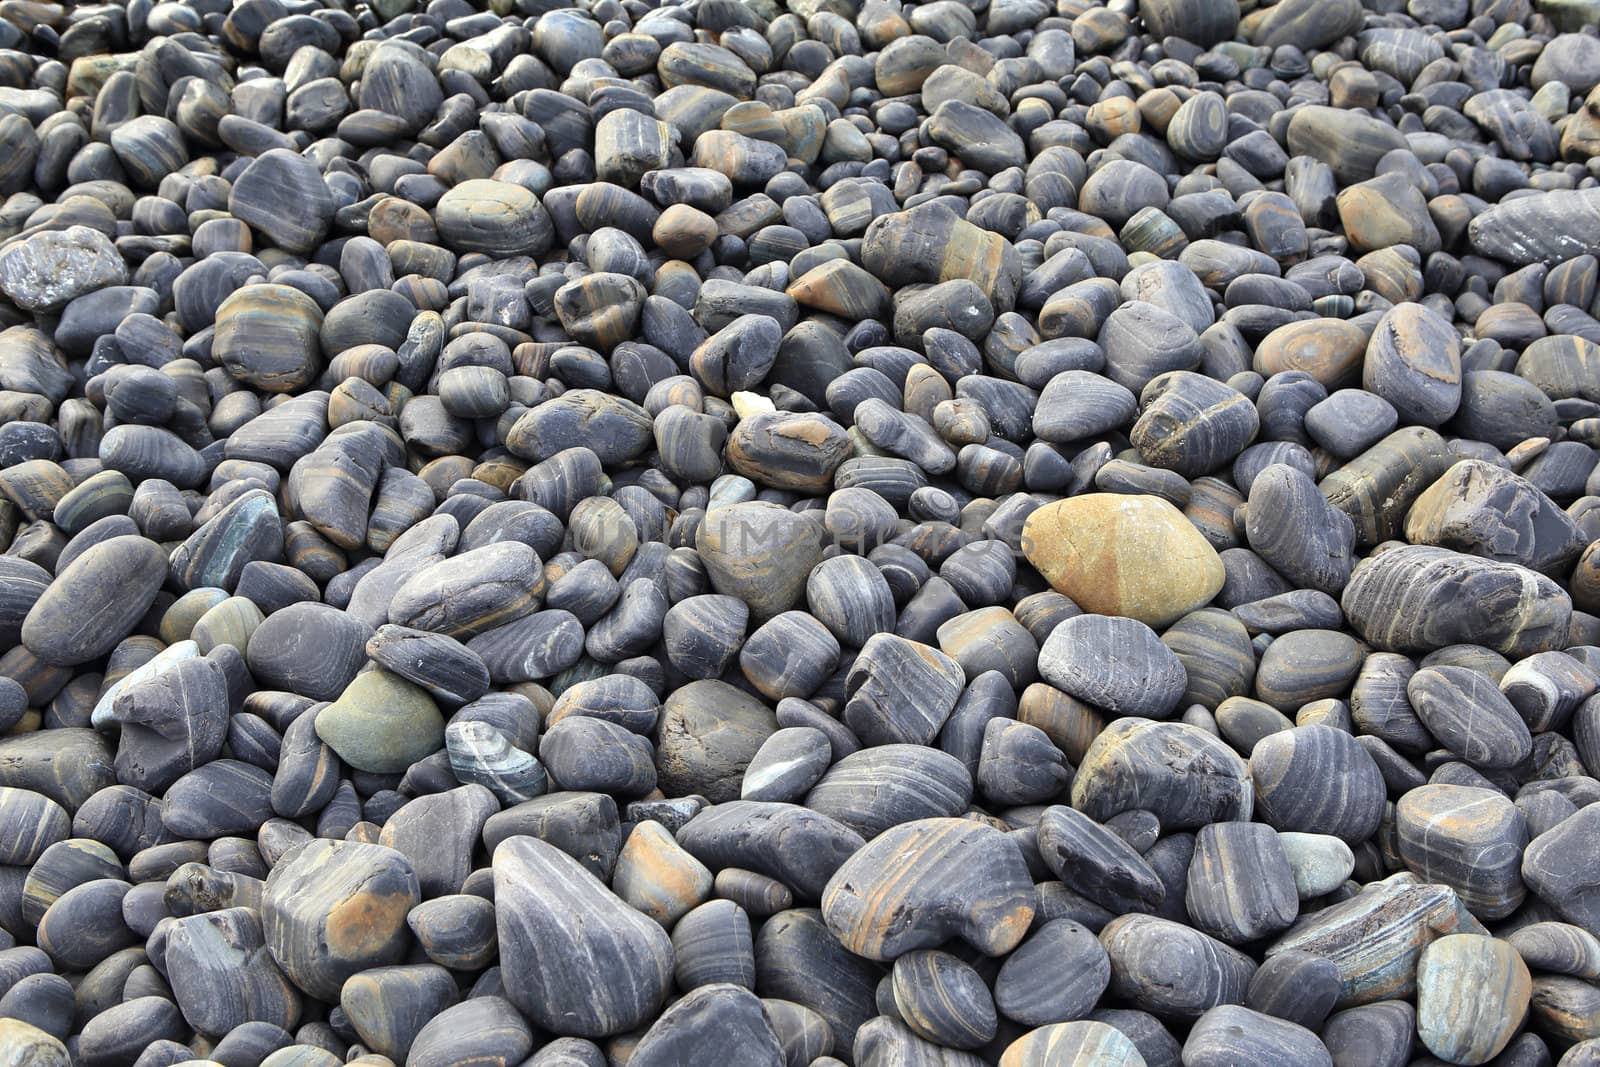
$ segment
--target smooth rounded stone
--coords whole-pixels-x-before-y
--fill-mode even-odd
[[[662,621],[661,640],[673,665],[691,678],[718,678],[728,667],[744,641],[751,611],[739,598],[707,593],[698,597],[691,597],[674,604]]]
[[[73,1061],[62,1041],[21,1018],[0,1018],[0,1062],[7,1067],[68,1067]]]
[[[421,900],[418,879],[408,860],[399,852],[385,846],[348,841],[313,840],[291,851],[276,864],[268,876],[261,907],[262,926],[272,958],[293,983],[304,992],[325,1001],[336,1002],[346,979],[368,968],[399,963],[407,950],[406,914]]]
[[[29,867],[21,887],[20,916],[25,923],[36,925],[50,905],[69,889],[86,882],[108,878],[122,878],[127,872],[115,853],[99,842],[81,838],[67,838],[52,845]]]
[[[1037,848],[1046,865],[1072,890],[1114,912],[1125,912],[1152,907],[1160,902],[1166,892],[1158,875],[1127,842],[1080,812],[1064,806],[1051,806],[1042,813],[1036,832]]]
[[[365,646],[372,633],[370,628],[345,613],[324,604],[306,602],[291,605],[271,615],[252,633],[246,659],[257,684],[296,693],[317,700],[335,700],[352,681],[366,659]]]
[[[1333,835],[1283,831],[1278,833],[1278,841],[1288,861],[1299,898],[1303,901],[1323,896],[1335,890],[1347,880],[1354,869],[1355,858],[1350,846],[1343,840]]]
[[[73,987],[63,978],[56,974],[41,973],[28,976],[15,982],[0,999],[0,1019],[18,1022],[32,1026],[59,1040],[64,1040],[71,1030],[76,1006]],[[11,1049],[21,1044],[14,1031],[10,1037],[0,1037],[0,1043]]]
[[[1076,1020],[1042,1026],[1018,1038],[1006,1047],[999,1061],[1000,1067],[1129,1067],[1147,1067],[1147,1061],[1131,1039],[1112,1025],[1094,1020]]]
[[[229,723],[229,697],[226,677],[211,660],[187,657],[164,665],[145,679],[127,675],[112,702],[108,719],[121,728],[117,759],[119,778],[123,783],[161,792],[184,774],[221,754]]]
[[[1268,735],[1257,743],[1249,758],[1249,771],[1255,790],[1255,805],[1262,819],[1277,830],[1333,835],[1355,846],[1377,831],[1387,794],[1382,776],[1372,758],[1347,732],[1324,726],[1304,726]],[[1339,783],[1336,790],[1327,783]]]
[[[1289,1021],[1278,1019],[1236,1004],[1223,1004],[1210,1009],[1198,1019],[1184,1044],[1183,1057],[1185,1067],[1221,1067],[1241,1061],[1280,1064],[1284,1067],[1332,1067],[1333,1062],[1327,1049],[1312,1031]]]
[[[387,623],[376,630],[364,648],[373,660],[392,674],[425,689],[436,699],[452,705],[469,703],[488,691],[491,684],[489,672],[481,658],[454,638],[444,635]]]
[[[421,903],[407,915],[407,924],[429,960],[451,970],[477,971],[491,963],[497,954],[494,912],[492,902],[476,896],[462,894],[441,896]]]
[[[1385,1000],[1341,1011],[1331,1016],[1321,1030],[1320,1036],[1333,1057],[1336,1067],[1354,1067],[1357,1063],[1376,1067],[1401,1067],[1409,1062],[1415,1041],[1415,1009],[1409,1002],[1398,1000]]]
[[[1256,823],[1234,822],[1205,826],[1197,833],[1194,856],[1188,869],[1186,907],[1197,928],[1227,943],[1244,943],[1288,927],[1299,913],[1293,873],[1273,828]]]
[[[1161,641],[1177,655],[1185,670],[1186,687],[1179,701],[1182,706],[1198,704],[1213,710],[1226,699],[1248,693],[1256,671],[1255,652],[1250,642],[1250,635],[1236,614],[1213,608],[1205,608],[1184,616],[1162,633]]]
[[[400,773],[444,746],[444,721],[431,696],[421,687],[380,669],[359,674],[333,702],[316,713],[315,727],[317,736],[354,769],[377,773]]]
[[[940,649],[962,666],[968,678],[976,678],[990,671],[999,672],[1013,688],[1023,688],[1035,681],[1038,645],[1012,612],[1003,607],[995,606],[961,614],[941,624],[936,631]]]
[[[806,598],[811,614],[824,625],[843,646],[860,648],[875,634],[891,630],[895,620],[895,603],[887,582],[880,570],[862,556],[841,555],[821,561],[813,569],[806,582]]]
[[[522,255],[539,255],[548,249],[553,241],[554,229],[550,216],[532,191],[511,182],[486,179],[471,179],[454,186],[434,204],[433,215],[441,241],[457,253],[481,252],[499,258]]]
[[[1551,573],[1569,563],[1580,547],[1581,538],[1568,515],[1534,485],[1510,471],[1481,461],[1468,459],[1457,463],[1417,498],[1406,520],[1406,538],[1414,544],[1429,544]]]
[[[1541,901],[1551,907],[1560,918],[1592,931],[1596,928],[1596,918],[1600,916],[1600,893],[1595,892],[1592,862],[1584,844],[1600,820],[1600,812],[1583,807],[1553,828],[1530,841],[1522,855],[1521,874],[1526,887]]]
[[[1163,1016],[1194,1019],[1217,1005],[1241,1002],[1256,966],[1250,958],[1199,931],[1152,915],[1131,914],[1118,917],[1106,925],[1098,936],[1110,959],[1110,989],[1115,995],[1135,1007]]]
[[[1308,953],[1289,952],[1276,955],[1259,966],[1247,990],[1245,1006],[1266,1015],[1287,1021],[1314,1031],[1320,1028],[1337,999],[1340,987],[1338,971],[1331,962]]]
[[[940,950],[916,950],[895,959],[891,974],[892,991],[897,1015],[915,1035],[936,1044],[956,1049],[974,1049],[982,1047],[994,1038],[997,1027],[995,1004],[981,975],[971,966],[955,955]]]
[[[534,1024],[557,1035],[603,1037],[635,1028],[655,1014],[673,981],[671,940],[657,923],[626,905],[580,863],[543,840],[519,836],[503,841],[494,851],[495,903],[500,945],[502,978],[509,998]]]
[[[755,983],[755,964],[750,916],[737,903],[723,898],[706,902],[689,911],[674,924],[671,934],[675,980],[680,988],[688,990],[717,983],[730,983],[752,989]]]
[[[1155,627],[1166,626],[1192,611],[1205,606],[1223,586],[1224,570],[1219,555],[1179,510],[1161,498],[1096,493],[1048,504],[1032,512],[1023,528],[1022,550],[1026,559],[1060,592],[1087,611],[1109,616],[1126,616]]]
[[[1044,680],[1077,698],[1120,715],[1160,718],[1170,715],[1188,684],[1183,662],[1147,625],[1131,618],[1086,614],[1065,620],[1054,629],[1039,652],[1039,669]]]
[[[678,832],[679,844],[713,870],[737,867],[774,879],[802,897],[815,901],[840,865],[863,845],[861,835],[833,818],[795,805],[741,800],[714,805],[700,812]]]
[[[1486,560],[1440,548],[1407,545],[1369,557],[1356,567],[1341,597],[1341,606],[1355,631],[1366,641],[1384,651],[1420,653],[1457,643],[1477,643],[1518,658],[1564,645],[1571,617],[1571,603],[1567,593],[1548,578],[1515,564]]]
[[[548,777],[542,765],[530,754],[514,746],[502,732],[490,723],[468,720],[450,723],[445,729],[444,740],[452,773],[462,784],[476,784],[488,789],[503,803],[516,804],[543,794],[548,788]]]
[[[714,804],[738,798],[744,772],[764,741],[779,728],[772,712],[755,698],[719,680],[699,680],[675,690],[664,702],[656,745],[656,766],[661,790],[672,796],[701,795]]]
[[[1216,707],[1213,717],[1221,736],[1242,753],[1250,753],[1261,739],[1270,734],[1291,729],[1295,724],[1271,705],[1255,700],[1240,697],[1227,699]]]
[[[1040,1026],[1083,1018],[1099,1000],[1110,982],[1110,962],[1105,950],[1092,931],[1078,923],[1064,918],[1044,922],[1006,958],[994,980],[994,1002],[1005,1017],[1024,1025]]]
[[[200,1033],[221,1036],[248,1022],[267,1022],[288,1029],[294,1027],[300,1015],[300,995],[275,964],[266,946],[260,915],[250,908],[231,908],[177,919],[166,930],[165,961],[174,996],[186,1021]]]
[[[315,380],[323,367],[318,342],[323,326],[323,311],[310,296],[295,288],[281,284],[255,284],[236,289],[217,309],[211,350],[213,358],[223,366],[233,378],[253,388],[272,393],[288,393],[300,390]]]
[[[429,897],[460,892],[470,872],[475,841],[486,819],[498,810],[498,802],[485,786],[469,784],[419,797],[404,804],[389,816],[378,836],[378,844],[399,852],[411,863],[423,895]]]
[[[0,862],[10,865],[29,866],[35,863],[47,849],[71,836],[71,816],[50,797],[31,790],[0,786]]]
[[[745,800],[786,802],[795,801],[812,788],[828,769],[832,759],[832,750],[826,734],[809,726],[778,729],[764,741],[746,768],[741,784],[740,798]]]
[[[1329,959],[1339,968],[1342,987],[1337,1007],[1349,1007],[1397,997],[1409,997],[1415,990],[1416,962],[1423,948],[1435,938],[1452,933],[1482,930],[1453,891],[1446,886],[1396,879],[1368,884],[1358,894],[1307,916],[1266,950],[1267,958],[1288,951],[1303,951]]]
[[[669,929],[685,914],[709,898],[713,881],[712,872],[678,845],[666,828],[654,821],[645,821],[637,824],[623,845],[614,870],[611,884],[613,892],[625,903]]]
[[[870,960],[889,961],[908,951],[935,946],[957,936],[987,956],[1005,955],[1021,941],[1034,914],[1034,894],[1023,857],[1015,843],[993,827],[960,819],[936,818],[905,823],[887,830],[847,859],[834,874],[822,894],[822,915],[828,927],[847,949]],[[908,882],[901,878],[907,870],[917,875]]]
[[[1457,934],[1438,938],[1423,950],[1417,968],[1417,1029],[1420,1040],[1429,1051],[1450,1063],[1484,1063],[1499,1054],[1517,1033],[1528,1010],[1532,987],[1530,971],[1514,947],[1494,937],[1471,934]]]
[[[259,767],[235,759],[219,759],[203,765],[177,779],[167,790],[163,799],[162,820],[167,832],[189,839],[207,840],[250,832],[270,817],[272,777]]]
[[[1186,723],[1154,721],[1140,718],[1124,718],[1112,721],[1093,740],[1080,763],[1071,788],[1072,807],[1100,823],[1129,810],[1146,810],[1156,815],[1165,831],[1191,829],[1214,822],[1250,817],[1255,796],[1245,763],[1220,739]]]
[[[48,665],[68,667],[101,657],[118,644],[152,605],[166,575],[166,555],[156,543],[137,536],[122,536],[103,541],[87,549],[59,574],[29,610],[21,626],[21,639],[26,648]]]
[[[1595,985],[1565,976],[1542,975],[1534,980],[1530,1014],[1542,1031],[1550,1034],[1555,1040],[1582,1041],[1594,1039],[1592,1022],[1596,1006]]]
[[[1462,374],[1459,339],[1448,322],[1424,305],[1407,302],[1396,305],[1379,322],[1368,343],[1362,369],[1362,388],[1389,402],[1408,425],[1438,426],[1454,415],[1461,401]]]
[[[812,568],[821,560],[823,528],[806,517],[770,503],[748,502],[718,508],[706,516],[697,532],[695,545],[714,589],[721,594],[736,597],[748,605],[752,619],[761,623],[792,607],[801,596]]]
[[[1565,727],[1573,713],[1600,685],[1600,680],[1588,666],[1563,653],[1540,653],[1514,664],[1500,679],[1501,691],[1532,731],[1540,732]]]
[[[504,997],[494,994],[473,997],[446,1008],[426,1023],[413,1039],[406,1061],[408,1067],[485,1067],[496,1064],[520,1063],[527,1059],[535,1044],[534,1033],[517,1009]]]
[[[1506,939],[1531,969],[1592,979],[1600,969],[1600,940],[1583,928],[1567,923],[1551,921],[1543,921],[1529,924],[1509,933]]]
[[[232,182],[227,205],[229,214],[253,227],[275,245],[293,254],[307,255],[313,252],[326,236],[335,212],[333,197],[312,161],[288,149],[274,148],[256,157]]]
[[[49,955],[55,969],[71,973],[87,971],[112,955],[137,943],[137,936],[127,925],[122,916],[123,901],[132,887],[121,879],[98,879],[72,887],[55,900],[40,919],[36,933],[37,944]]]
[[[613,722],[588,716],[571,715],[550,728],[540,740],[540,760],[557,785],[563,790],[596,791],[628,796],[641,796],[656,786],[659,777],[648,740]]]
[[[994,717],[986,724],[979,753],[976,781],[980,791],[994,803],[1023,804],[1047,801],[1058,796],[1070,782],[1071,772],[1066,757],[1043,730],[1029,724]]]
[[[544,579],[539,559],[530,547],[512,540],[473,550],[429,566],[411,576],[397,589],[389,607],[389,620],[396,624],[467,640],[536,610]]]
[[[340,1006],[350,1025],[366,1046],[377,1053],[398,1061],[404,1059],[417,1035],[430,1019],[455,1003],[457,996],[452,975],[434,963],[373,968],[354,976],[346,982],[340,997]]]
[[[1341,631],[1301,629],[1293,630],[1274,639],[1262,654],[1256,677],[1256,694],[1265,702],[1285,712],[1299,708],[1312,701],[1335,698],[1346,691],[1359,672],[1365,650],[1358,641]]]
[[[1355,526],[1348,516],[1331,505],[1308,475],[1289,464],[1276,463],[1263,470],[1251,481],[1244,529],[1251,549],[1298,587],[1315,589],[1337,596],[1348,582],[1354,564]]]
[[[1138,398],[1128,388],[1089,370],[1069,369],[1053,375],[1041,390],[1032,421],[1034,433],[1040,440],[1063,443],[1085,440],[1129,424],[1138,413]]]
[[[535,612],[471,638],[467,643],[468,651],[478,656],[488,669],[492,683],[501,685],[529,682],[555,675],[573,666],[583,657],[585,635],[580,621],[567,610],[553,609]]]
[[[1532,752],[1532,739],[1526,724],[1490,677],[1469,667],[1442,665],[1422,668],[1407,682],[1407,696],[1418,717],[1440,743],[1470,763],[1486,768],[1509,768],[1522,762]]]
[[[829,767],[806,796],[805,805],[869,839],[897,825],[921,819],[956,816],[965,810],[972,797],[972,782],[963,764],[947,753],[920,745],[886,744],[851,752]]]
[[[879,633],[863,644],[846,677],[843,721],[865,745],[930,744],[954,708],[966,681],[960,665],[935,648],[891,634]]]
[[[1207,474],[1233,460],[1255,437],[1259,429],[1259,416],[1250,399],[1228,385],[1189,371],[1174,371],[1154,377],[1140,392],[1141,413],[1128,436],[1146,463],[1192,478]]]
[[[673,1004],[648,1028],[634,1049],[628,1063],[644,1067],[672,1067],[679,1064],[710,1062],[737,1048],[740,1063],[748,1062],[753,1067],[782,1067],[788,1061],[761,1000],[746,988],[728,984],[711,984],[695,988]]]

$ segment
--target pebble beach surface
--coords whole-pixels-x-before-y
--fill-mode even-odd
[[[1600,1035],[1600,0],[488,0],[134,0],[77,4],[0,0],[0,1067],[1598,1067]]]

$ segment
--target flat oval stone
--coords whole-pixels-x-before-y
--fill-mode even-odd
[[[636,1027],[657,1011],[672,981],[672,949],[666,933],[655,922],[624,904],[582,865],[553,846],[535,838],[517,836],[502,842],[494,851],[495,898],[503,978],[509,999],[542,1029],[572,1036],[603,1037]]]
[[[1039,671],[1046,681],[1071,695],[1116,714],[1160,718],[1171,713],[1188,684],[1183,662],[1149,627],[1134,619],[1085,614],[1061,622],[1051,633],[1039,653]]]
[[[1532,739],[1525,723],[1491,678],[1478,671],[1462,666],[1441,665],[1422,668],[1407,682],[1407,696],[1421,721],[1441,744],[1472,764],[1488,768],[1507,768],[1522,762],[1532,751]]]
[[[1191,1030],[1183,1051],[1185,1067],[1219,1067],[1239,1061],[1281,1064],[1285,1067],[1332,1067],[1333,1061],[1327,1049],[1312,1031],[1294,1023],[1272,1017],[1235,1004],[1217,1005],[1202,1015]]]
[[[1250,958],[1198,930],[1152,915],[1128,914],[1113,920],[1100,932],[1100,939],[1111,960],[1111,991],[1131,1004],[1160,1015],[1197,1018],[1216,1005],[1241,1002],[1256,965]]]
[[[939,950],[917,950],[896,958],[891,977],[895,1005],[900,1017],[913,1032],[927,1040],[950,1048],[970,1049],[982,1047],[994,1038],[997,1024],[994,1002],[980,974],[957,956]]]
[[[932,947],[958,935],[985,955],[1003,955],[1019,944],[1034,913],[1032,883],[1016,844],[992,827],[959,819],[935,818],[903,824],[887,831],[846,860],[823,890],[822,907],[823,919],[845,947],[866,958],[887,961],[913,949]],[[916,877],[908,883],[901,880],[907,870],[915,870]]]
[[[1147,1062],[1132,1041],[1119,1030],[1105,1023],[1091,1020],[1078,1020],[1047,1025],[1027,1033],[1010,1044],[1000,1058],[1000,1067],[1139,1067]]]
[[[1356,539],[1355,525],[1348,516],[1332,506],[1305,473],[1287,464],[1276,463],[1262,470],[1250,483],[1244,532],[1252,549],[1298,587],[1316,589],[1336,597],[1349,581]]]
[[[149,609],[166,577],[166,555],[155,542],[134,535],[111,538],[87,549],[68,566],[33,604],[22,624],[21,642],[44,662],[59,666],[71,666],[103,656],[126,636],[141,616]]]
[[[288,1029],[296,1025],[301,1011],[300,994],[278,968],[266,946],[260,914],[251,908],[231,908],[177,919],[168,927],[165,954],[174,995],[186,1021],[202,1034],[223,1035],[248,1022],[265,1022]]]
[[[1499,1054],[1515,1035],[1528,1010],[1533,978],[1514,946],[1493,937],[1471,934],[1457,934],[1439,938],[1424,950],[1418,963],[1417,986],[1417,1029],[1420,1040],[1434,1054],[1451,1063],[1484,1062]]]
[[[1195,853],[1188,870],[1186,906],[1197,927],[1226,943],[1241,944],[1288,927],[1299,914],[1293,871],[1272,827],[1254,823],[1216,823],[1200,829],[1196,836]]]
[[[1024,524],[1022,546],[1025,557],[1056,588],[1088,612],[1132,617],[1151,626],[1164,626],[1209,602],[1223,586],[1224,570],[1215,550],[1174,506],[1160,498],[1096,493],[1048,504],[1034,511]]]
[[[1100,823],[1128,810],[1152,811],[1166,831],[1188,829],[1219,821],[1250,818],[1254,795],[1245,763],[1219,738],[1185,723],[1168,723],[1136,718],[1115,719],[1096,737],[1083,758],[1072,786],[1072,806]]]
[[[1101,998],[1110,981],[1110,958],[1092,931],[1071,919],[1054,919],[1040,926],[1006,958],[994,980],[994,1003],[1006,1017],[1024,1025],[1041,1026],[1084,1017]]]
[[[272,958],[297,987],[324,1001],[337,1001],[346,978],[370,967],[397,963],[404,955],[408,939],[405,916],[421,899],[416,875],[402,853],[379,845],[345,841],[314,840],[285,855],[268,875],[261,911],[263,929]]]
[[[1255,802],[1263,820],[1280,831],[1328,834],[1355,845],[1367,840],[1379,827],[1387,794],[1382,776],[1368,752],[1348,733],[1325,726],[1304,726],[1266,736],[1254,746],[1248,766],[1255,789]]]
[[[1546,577],[1514,564],[1496,562],[1428,546],[1403,546],[1367,558],[1356,567],[1341,597],[1341,606],[1355,631],[1375,647],[1389,651],[1422,653],[1456,643],[1479,643],[1517,658],[1565,645],[1572,607],[1567,593]]]

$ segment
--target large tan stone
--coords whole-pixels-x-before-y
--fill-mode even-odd
[[[1224,585],[1224,567],[1217,553],[1181,512],[1165,500],[1152,496],[1098,493],[1063,500],[1041,507],[1028,518],[1023,531],[1024,556],[1055,588],[1090,613],[1130,616],[1153,627],[1163,627],[1209,602]]]

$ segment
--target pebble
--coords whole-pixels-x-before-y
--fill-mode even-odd
[[[1039,652],[1039,670],[1047,682],[1077,698],[1119,715],[1164,718],[1172,712],[1188,683],[1183,661],[1146,625],[1130,618],[1084,614],[1066,620],[1055,627]]]
[[[1588,1062],[1594,1021],[1597,577],[1594,565],[1595,311],[1600,55],[1590,0],[992,3],[420,3],[62,6],[12,0],[0,8],[0,413],[0,953],[0,1061],[151,1067],[202,1057],[229,1067],[695,1064],[1340,1064]]]
[[[1499,1054],[1515,1035],[1527,1013],[1532,990],[1532,978],[1521,956],[1512,945],[1486,935],[1457,934],[1438,938],[1425,949],[1418,963],[1417,987],[1417,1028],[1419,1040],[1430,1052],[1449,1062],[1486,1062]]]
[[[603,1037],[635,1028],[657,1010],[671,983],[672,948],[666,933],[653,921],[626,905],[578,862],[549,843],[519,835],[501,843],[494,851],[495,899],[503,985],[512,1004],[543,1029],[565,1036]]]
[[[1225,571],[1216,552],[1173,505],[1154,497],[1095,494],[1042,506],[1030,515],[1023,529],[1023,553],[1053,587],[1087,611],[1136,619],[1150,626],[1165,626],[1191,611],[1206,605],[1222,587]]]

